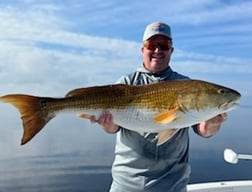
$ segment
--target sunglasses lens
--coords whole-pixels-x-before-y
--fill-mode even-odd
[[[163,42],[150,41],[146,41],[144,44],[144,47],[148,49],[148,50],[152,50],[153,51],[157,48],[161,49],[162,50],[167,50],[171,49],[171,43],[169,41]]]
[[[144,45],[147,49],[151,50],[155,50],[156,46],[156,43],[151,41],[146,41]]]

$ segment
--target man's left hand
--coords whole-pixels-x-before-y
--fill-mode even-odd
[[[219,131],[220,128],[222,123],[227,120],[227,114],[225,113],[221,114],[220,114],[206,121],[199,124],[198,127],[198,134],[204,137],[210,137],[212,136]]]

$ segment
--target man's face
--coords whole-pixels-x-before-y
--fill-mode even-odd
[[[160,35],[156,35],[145,41],[142,48],[143,60],[145,68],[150,71],[155,73],[158,72],[165,70],[168,67],[171,55],[173,51],[172,43],[170,39],[164,36]]]

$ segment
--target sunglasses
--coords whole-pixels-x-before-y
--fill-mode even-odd
[[[148,40],[144,42],[144,47],[149,50],[153,51],[157,48],[161,49],[159,50],[167,51],[173,48],[172,47],[172,46],[170,41],[164,41],[160,42]]]

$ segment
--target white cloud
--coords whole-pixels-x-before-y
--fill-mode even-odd
[[[5,85],[3,88],[15,83],[19,90],[26,90],[30,88],[33,93],[43,93],[43,88],[46,91],[52,90],[51,91],[65,92],[67,88],[71,89],[77,86],[84,86],[88,84],[90,85],[96,83],[113,83],[122,73],[130,68],[135,68],[136,59],[126,58],[120,55],[116,55],[113,51],[99,50],[100,48],[91,54],[87,53],[82,53],[66,52],[58,50],[48,50],[41,48],[32,46],[14,45],[7,43],[0,45],[0,50],[2,50],[0,54],[1,63],[0,64],[0,79]],[[49,90],[47,87],[52,87]],[[124,44],[127,46],[128,42]],[[38,85],[40,90],[37,89]],[[120,43],[121,46],[124,43]]]
[[[0,71],[2,82],[8,85],[16,84],[20,90],[26,90],[30,88],[32,92],[39,91],[35,88],[39,83],[42,94],[44,89],[50,91],[44,86],[51,86],[53,91],[55,87],[60,88],[59,93],[65,91],[66,87],[82,86],[96,82],[111,83],[120,77],[117,74],[132,66],[136,63],[135,49],[140,51],[140,45],[135,42],[92,36],[70,32],[61,29],[61,22],[52,15],[48,16],[46,11],[37,13],[32,11],[25,13],[12,9],[0,9],[0,15],[2,12],[4,22],[0,23],[0,27],[5,29],[0,34],[3,37],[0,45]],[[46,24],[44,22],[42,14],[45,14]],[[26,84],[29,88],[25,88]],[[28,19],[30,17],[33,19]]]
[[[252,73],[252,69],[250,64],[252,61],[251,59],[241,58],[222,56],[213,55],[196,53],[197,52],[186,52],[182,50],[176,50],[174,54],[174,61],[179,68],[185,70],[189,72],[206,73],[226,73],[226,74],[230,73],[245,74],[249,75]]]

